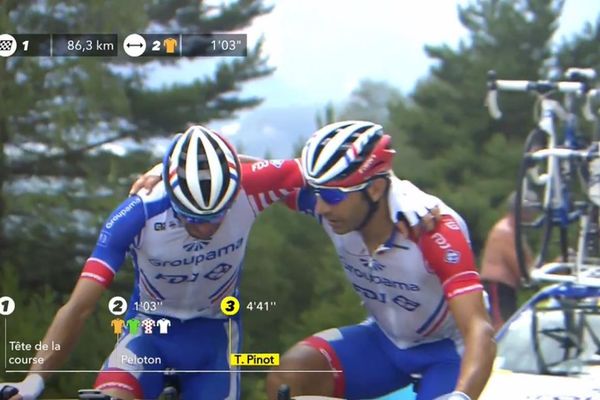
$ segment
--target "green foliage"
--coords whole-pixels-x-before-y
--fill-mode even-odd
[[[126,196],[132,174],[146,169],[151,156],[149,139],[166,137],[184,128],[191,122],[198,123],[233,117],[237,111],[256,106],[261,99],[239,95],[243,83],[272,73],[261,53],[262,43],[258,43],[246,57],[219,63],[213,74],[200,77],[189,83],[169,85],[157,89],[148,87],[146,64],[155,60],[151,58],[131,58],[124,55],[111,58],[20,57],[0,60],[0,230],[0,262],[9,262],[24,271],[22,278],[29,288],[39,288],[43,282],[53,282],[53,288],[67,294],[72,282],[54,279],[58,276],[73,276],[93,246],[98,227],[111,210]],[[0,2],[0,31],[17,33],[80,32],[117,32],[121,35],[132,32],[226,32],[245,28],[256,17],[269,12],[270,7],[263,6],[262,0],[236,0],[211,10],[201,2],[186,0],[160,1],[48,1],[36,0],[27,2]],[[49,266],[40,274],[28,272],[31,265]],[[160,58],[160,64],[174,64],[178,58]],[[111,151],[115,147],[126,146],[127,152]]]
[[[485,235],[499,213],[495,210],[501,199],[514,189],[517,170],[525,137],[532,126],[532,99],[524,94],[502,95],[500,101],[505,117],[499,121],[492,121],[483,105],[487,70],[495,69],[499,78],[516,79],[537,79],[542,77],[546,68],[545,63],[551,55],[551,38],[556,29],[563,2],[547,0],[515,1],[510,0],[487,1],[481,0],[459,7],[459,20],[469,31],[469,40],[452,49],[446,45],[425,47],[426,53],[436,61],[429,77],[420,82],[408,99],[400,99],[390,106],[390,125],[388,130],[394,134],[396,147],[400,144],[396,171],[402,177],[410,179],[443,199],[465,217],[470,227],[474,248],[478,252],[484,243]]]
[[[23,284],[15,268],[7,266],[0,273],[0,294],[12,297],[16,304],[15,312],[6,318],[7,341],[18,341],[34,345],[42,340],[45,331],[59,307],[66,301],[68,297],[57,295],[55,290],[46,285],[41,291],[31,293]],[[114,346],[115,338],[109,323],[112,317],[104,307],[101,312],[96,312],[87,322],[79,344],[71,355],[66,365],[61,368],[67,370],[76,369],[94,370],[99,369],[102,363]],[[77,388],[91,388],[96,377],[96,373],[62,373],[53,375],[46,383],[45,395],[49,398],[55,398],[67,395],[75,396]],[[0,382],[13,381],[21,381],[24,377],[24,373],[0,373]],[[5,356],[31,357],[35,356],[35,352],[17,351],[10,352],[10,347]],[[9,369],[27,370],[30,365],[20,365],[8,364]],[[102,299],[101,304],[107,304],[109,299],[108,293]]]
[[[399,102],[402,97],[399,91],[386,83],[368,80],[362,80],[359,85],[351,94],[350,98],[343,107],[340,113],[340,119],[361,120],[367,120],[386,125],[389,117],[389,108],[390,104]]]
[[[190,123],[232,117],[237,110],[257,105],[260,100],[236,96],[243,83],[271,72],[257,46],[245,59],[219,64],[214,74],[187,84],[150,89],[145,83],[145,59],[44,59],[22,58],[0,59],[0,211],[3,233],[0,237],[0,294],[14,297],[19,311],[7,318],[9,338],[35,343],[41,339],[53,316],[73,286],[104,217],[126,195],[134,173],[147,168],[156,158],[143,148],[152,137],[166,137]],[[563,2],[554,0],[477,0],[458,8],[460,21],[470,32],[468,40],[453,49],[446,45],[425,47],[436,64],[410,95],[403,96],[384,82],[364,81],[337,113],[331,103],[317,119],[318,127],[338,119],[369,119],[382,123],[393,136],[398,155],[395,172],[442,198],[467,219],[476,251],[480,250],[487,231],[503,211],[503,198],[513,189],[523,142],[532,123],[532,98],[522,95],[502,95],[500,102],[506,116],[500,121],[491,121],[483,105],[486,71],[494,68],[500,78],[535,79],[545,76],[551,67],[562,71],[571,66],[600,68],[598,45],[600,20],[553,50],[552,39]],[[365,315],[328,238],[316,222],[275,205],[262,214],[251,235],[242,280],[241,299],[244,322],[243,352],[283,352],[297,341],[319,330],[360,322]],[[4,32],[131,32],[152,29],[185,32],[234,30],[247,26],[253,18],[269,11],[259,0],[239,0],[211,8],[204,3],[186,0],[117,1],[22,1],[8,0],[0,3],[0,30]],[[64,369],[97,369],[112,349],[114,337],[108,328],[111,317],[102,306],[90,319],[80,342]],[[73,396],[73,387],[90,387],[96,374],[62,374],[49,380],[46,396]],[[264,374],[244,374],[242,399],[264,400]],[[123,268],[101,304],[116,293],[127,297],[133,277],[130,268]],[[126,138],[143,146],[122,156],[109,151],[101,145]],[[246,310],[249,301],[276,302],[270,311]],[[16,380],[19,376],[3,374],[0,380]],[[176,61],[166,58],[159,61],[168,64]]]
[[[334,105],[331,102],[326,105],[322,111],[323,114],[317,113],[316,118],[316,126],[321,127],[334,122],[337,121]]]

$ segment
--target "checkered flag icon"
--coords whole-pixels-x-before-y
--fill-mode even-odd
[[[2,39],[4,40],[0,40],[0,51],[9,51],[12,49],[13,43],[15,41],[8,39]]]

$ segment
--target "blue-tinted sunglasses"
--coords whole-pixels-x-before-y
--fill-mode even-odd
[[[313,193],[319,197],[326,203],[330,205],[336,205],[340,203],[346,199],[350,193],[359,191],[363,190],[369,186],[370,182],[366,182],[356,186],[345,188],[318,187],[313,186],[309,186],[309,190]]]
[[[192,224],[217,224],[222,222],[227,212],[227,209],[215,214],[208,216],[194,216],[186,215],[174,209],[174,214],[176,218],[180,219],[182,221]]]

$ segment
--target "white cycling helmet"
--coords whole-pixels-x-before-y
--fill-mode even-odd
[[[365,121],[343,121],[327,125],[314,133],[308,140],[303,149],[301,159],[304,177],[309,184],[315,186],[342,187],[352,187],[368,181],[375,176],[390,173],[395,152],[391,147],[391,137],[385,134],[381,125]]]
[[[164,157],[163,162],[163,180],[172,205],[176,213],[196,222],[208,221],[225,213],[238,193],[240,186],[240,164],[235,150],[222,136],[202,126],[197,125],[191,127],[184,133],[174,139]]]

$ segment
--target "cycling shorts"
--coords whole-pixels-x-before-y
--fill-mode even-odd
[[[177,373],[180,389],[180,395],[184,398],[220,399],[235,400],[239,399],[240,383],[239,373],[231,373],[228,360],[229,342],[229,320],[199,318],[183,321],[166,317],[171,324],[162,332],[155,326],[152,333],[146,333],[143,324],[135,334],[126,329],[102,367],[102,371],[98,376],[94,387],[99,390],[116,389],[128,391],[134,394],[135,398],[158,398],[165,385],[165,376],[160,371],[171,369],[184,372]],[[231,318],[231,352],[240,352],[241,325],[238,318]],[[141,320],[150,319],[156,321],[166,318],[139,314],[135,318]]]
[[[374,321],[368,320],[362,324],[326,330],[307,339],[301,343],[314,347],[327,358],[332,368],[343,371],[334,375],[334,396],[350,400],[359,399],[376,398],[400,389],[414,382],[416,376],[421,376],[417,386],[417,400],[429,400],[453,391],[459,375],[461,359],[454,342],[450,339],[417,345],[406,349],[400,349],[391,342]]]

